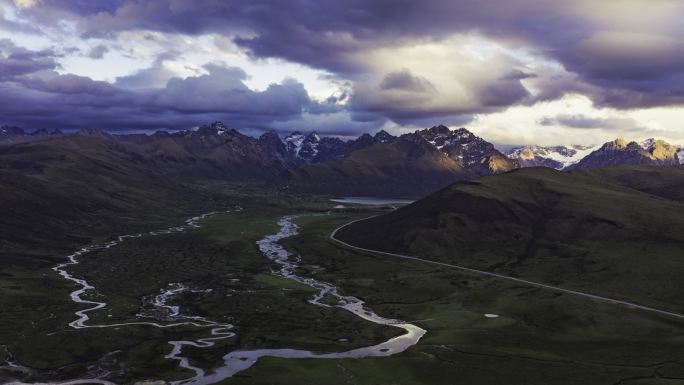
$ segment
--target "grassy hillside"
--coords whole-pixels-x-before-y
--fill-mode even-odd
[[[576,171],[575,173],[592,177],[624,186],[640,191],[670,199],[684,201],[684,167],[680,166],[668,167],[636,166],[631,167],[621,167],[598,169]]]
[[[681,321],[627,308],[490,278],[465,274],[460,271],[414,261],[385,256],[362,254],[335,246],[326,240],[332,229],[359,216],[332,215],[300,218],[301,235],[283,241],[287,247],[301,256],[302,274],[338,285],[344,292],[363,298],[369,307],[385,316],[412,321],[428,331],[418,344],[402,354],[377,359],[341,360],[294,360],[266,358],[226,384],[336,384],[341,383],[365,385],[393,384],[412,385],[496,384],[517,385],[585,385],[626,384],[672,385],[681,383],[683,377]],[[498,318],[486,318],[485,313],[498,314]]]
[[[568,174],[546,169],[524,169],[502,175],[485,177],[475,181],[458,183],[394,212],[349,226],[339,233],[339,238],[356,245],[379,250],[400,252],[559,285],[564,287],[585,289],[596,293],[645,303],[677,311],[684,311],[680,281],[684,271],[684,203],[673,198],[681,197],[682,168],[665,168],[651,169],[641,167],[586,171]]]
[[[174,134],[148,136],[143,138],[139,152],[151,162],[168,174],[177,176],[187,180],[206,179],[215,179],[237,181],[262,181],[273,177],[281,173],[288,165],[288,161],[280,154],[263,147],[254,139],[233,130],[220,133],[207,128],[185,135]],[[128,139],[123,135],[122,140]]]
[[[439,151],[419,137],[404,136],[391,143],[381,143],[354,152],[345,158],[329,162],[306,165],[286,173],[274,183],[285,191],[301,191],[342,195],[362,195],[399,197],[404,196],[416,197],[425,195],[456,181],[471,178],[471,174],[466,171],[455,161]]]
[[[123,143],[103,137],[72,136],[65,138],[0,146],[0,199],[3,203],[0,209],[0,231],[3,235],[0,244],[2,251],[0,266],[53,264],[57,258],[61,259],[63,255],[55,255],[56,251],[69,250],[89,242],[92,237],[134,232],[142,228],[155,227],[162,223],[176,222],[190,213],[217,207],[210,194],[202,193],[162,173],[136,151],[137,145]]]

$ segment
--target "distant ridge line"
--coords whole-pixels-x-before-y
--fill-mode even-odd
[[[378,216],[377,214],[372,216],[352,221],[337,227],[330,233],[329,238],[333,243],[339,246],[366,253],[374,254],[416,261],[424,263],[456,269],[469,273],[477,275],[482,275],[523,284],[527,285],[588,298],[607,303],[659,314],[684,320],[684,315],[633,303],[593,294],[559,287],[495,273],[442,262],[434,261],[413,256],[386,252],[377,250],[368,249],[352,245],[337,238],[336,237],[338,231],[355,223],[370,219]]]

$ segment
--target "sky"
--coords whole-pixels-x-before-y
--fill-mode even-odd
[[[500,144],[597,144],[620,137],[636,140],[656,137],[684,145],[684,2],[678,0],[281,0],[0,0],[0,125],[69,130],[87,127],[123,132],[185,129],[218,120],[252,136],[273,129],[283,132],[315,130],[323,134],[349,137],[382,129],[398,134],[439,124],[468,128],[485,139]]]

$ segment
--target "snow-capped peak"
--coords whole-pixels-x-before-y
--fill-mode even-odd
[[[226,132],[230,130],[220,121],[217,121],[211,124],[211,128],[215,130],[217,134],[222,135],[226,133]]]
[[[450,145],[459,145],[463,147],[467,147],[474,143],[482,143],[485,141],[464,128],[460,128],[456,130],[452,130],[444,125],[439,125],[418,132],[421,136],[438,149],[441,150]]]
[[[655,144],[656,143],[656,139],[654,138],[648,138],[640,143],[641,147],[645,150],[648,150],[652,148]]]
[[[317,132],[313,131],[307,135],[306,139],[310,141],[316,142],[320,141],[320,137]]]
[[[295,158],[306,161],[311,161],[318,153],[318,148],[321,138],[315,131],[305,135],[300,132],[296,131],[285,137],[283,141],[286,145],[289,154]]]
[[[305,137],[300,132],[296,131],[290,134],[283,139],[288,149],[288,151],[296,157],[298,157],[300,151],[302,147]]]
[[[684,146],[678,145],[671,145],[664,141],[653,138],[650,138],[645,140],[640,143],[643,149],[652,153],[658,150],[658,145],[660,142],[660,147],[667,149],[673,149],[679,163],[680,164],[684,164]]]
[[[381,130],[374,135],[374,140],[381,143],[387,143],[392,141],[395,137],[384,130]]]

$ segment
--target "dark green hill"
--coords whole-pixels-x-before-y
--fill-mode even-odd
[[[630,167],[618,167],[577,171],[575,173],[592,177],[605,181],[614,183],[640,191],[670,199],[684,201],[684,166],[668,166],[664,167],[642,166],[634,166]]]
[[[681,201],[684,176],[683,167],[655,168],[623,168],[564,173],[540,168],[518,170],[507,174],[484,177],[476,181],[458,183],[394,212],[354,224],[341,230],[337,237],[354,245],[377,250],[399,252],[572,288],[580,288],[599,294],[632,300],[684,312],[681,279],[684,274],[684,205]]]
[[[140,226],[144,223],[151,225],[177,221],[190,213],[216,206],[208,195],[197,191],[162,172],[158,166],[140,153],[138,145],[121,142],[105,136],[74,135],[47,140],[0,146],[0,232],[1,266],[18,265],[52,264],[64,256],[54,254],[56,250],[70,250],[88,243],[92,237],[135,232],[150,226]]]

